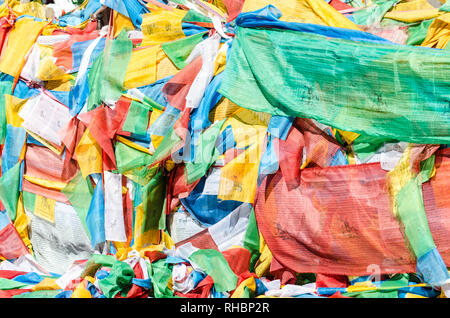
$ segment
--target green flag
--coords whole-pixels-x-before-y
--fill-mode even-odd
[[[260,246],[260,239],[259,232],[255,215],[253,207],[249,217],[249,221],[246,232],[244,237],[243,246],[249,250],[251,254],[250,266],[249,271],[254,272],[255,265],[259,258],[260,254],[259,250]]]
[[[29,284],[13,280],[12,279],[0,278],[0,290],[4,290],[21,289],[26,288],[24,287],[29,286]]]
[[[130,132],[134,134],[141,135],[147,135],[147,129],[149,121],[149,109],[146,105],[133,100],[130,105],[127,116],[123,125],[122,130],[125,131]]]
[[[156,174],[150,181],[150,182],[141,189],[142,197],[142,201],[144,212],[144,216],[142,232],[143,234],[149,230],[156,230],[160,229],[161,218],[165,216],[163,211],[164,207],[165,193],[167,182],[167,177],[163,175],[162,168]]]
[[[204,271],[207,275],[211,276],[214,282],[215,289],[219,292],[230,291],[234,290],[237,286],[238,277],[234,274],[224,256],[218,251],[211,249],[200,249],[190,254],[189,259],[191,260]]]
[[[88,213],[90,205],[93,195],[93,187],[88,177],[87,179],[83,179],[81,172],[80,170],[77,175],[63,188],[61,192],[65,195],[71,204],[78,215],[79,219],[90,240],[91,235],[86,222],[86,217]]]
[[[220,154],[216,147],[215,148],[215,143],[225,121],[225,119],[221,121],[214,124],[206,130],[201,134],[199,140],[198,145],[195,151],[195,156],[194,161],[186,163],[187,181],[189,184],[203,177],[213,163],[216,161]]]
[[[382,20],[384,16],[399,0],[372,0],[370,5],[366,7],[356,11],[352,15],[353,21],[358,25],[372,25],[378,23]]]
[[[131,266],[127,263],[119,261],[117,261],[112,264],[111,270],[109,274],[106,278],[99,280],[99,286],[103,293],[107,298],[114,298],[117,293],[121,292],[124,297],[128,291],[131,287],[131,282],[134,277],[134,272]]]
[[[88,75],[88,80],[90,92],[87,107],[88,111],[99,105],[103,102],[110,103],[115,103],[120,97],[124,91],[123,82],[127,68],[123,66],[128,64],[131,57],[133,46],[132,41],[128,38],[126,30],[122,30],[116,39],[107,41],[107,42],[104,52],[95,60],[91,69]]]
[[[0,74],[0,105],[2,105],[2,107],[0,107],[0,144],[3,144],[6,136],[7,122],[6,118],[5,101],[5,94],[12,94],[13,82],[13,78],[9,75],[1,73]]]
[[[19,161],[0,178],[0,199],[8,214],[8,215],[12,222],[16,219],[17,207],[20,192],[21,172],[21,167],[22,161]]]
[[[159,298],[164,298],[173,297],[173,291],[169,288],[169,284],[172,278],[172,265],[165,262],[165,259],[162,259],[151,263],[147,262],[148,272],[153,284],[153,289],[154,297]]]
[[[202,32],[197,34],[182,38],[174,41],[163,43],[161,46],[164,51],[169,58],[175,65],[179,69],[183,69],[187,64],[185,62],[195,46],[203,40],[203,36],[208,32]],[[188,14],[194,10],[189,10]]]
[[[118,173],[122,173],[145,166],[149,165],[151,161],[152,156],[147,153],[141,151],[131,147],[121,142],[117,141],[115,145],[115,155]]]
[[[401,189],[396,198],[398,206],[398,212],[400,220],[404,227],[405,233],[412,249],[417,258],[419,258],[432,249],[436,247],[433,240],[429,227],[423,201],[422,184],[418,175],[415,178],[411,180]]]
[[[242,107],[274,115],[312,118],[324,124],[346,131],[350,131],[370,136],[381,137],[422,144],[450,144],[450,113],[448,109],[450,101],[448,91],[450,80],[447,74],[450,70],[450,52],[421,47],[331,38],[316,34],[288,30],[238,27],[227,63],[219,93]]]
[[[425,39],[429,28],[435,19],[433,18],[434,19],[425,20],[421,22],[414,25],[410,25],[408,28],[408,38],[406,42],[407,45],[420,45]]]

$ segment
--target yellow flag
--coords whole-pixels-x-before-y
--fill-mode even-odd
[[[360,134],[354,132],[339,130],[337,130],[343,139],[349,144],[350,144],[360,136]]]
[[[56,279],[48,278],[50,277],[45,277],[42,281],[31,288],[33,290],[31,291],[46,290],[58,290],[62,288],[56,283]]]
[[[244,297],[245,287],[246,287],[252,291],[255,292],[256,290],[256,283],[254,277],[250,277],[242,281],[233,293],[231,297],[232,298],[242,298]]]
[[[153,109],[153,110],[150,116],[149,124],[150,128],[161,115],[164,112],[157,109]],[[157,149],[164,137],[164,136],[153,135],[153,134],[150,136],[152,145],[153,145],[154,149]]]
[[[157,54],[160,48],[157,46],[148,46],[150,47],[137,48],[133,50],[127,69],[124,80],[124,88],[129,89],[133,88],[140,87],[150,84],[156,81],[157,65]]]
[[[151,154],[148,148],[146,148],[140,145],[133,142],[128,139],[118,135],[117,134],[116,138],[118,142],[121,142],[126,145],[137,150],[150,154]]]
[[[114,29],[113,33],[115,38],[118,36],[123,29],[128,30],[134,30],[135,28],[130,18],[123,15],[116,11],[114,11],[113,16],[113,25]]]
[[[209,120],[213,123],[227,118],[242,108],[225,97],[224,96],[210,112],[209,115]]]
[[[229,162],[221,169],[221,173],[219,185],[218,198],[224,200],[233,200],[242,202],[253,203],[255,198],[259,168],[267,127],[271,117],[270,114],[255,112],[244,108],[240,108],[230,117],[224,122],[223,129],[230,125],[234,135],[237,149],[245,149]]]
[[[144,217],[144,211],[142,203],[136,207],[135,223],[134,240],[133,248],[138,251],[147,246],[154,244],[158,244],[159,242],[160,230],[149,230],[145,232],[142,232]]]
[[[255,267],[255,273],[258,277],[262,277],[267,275],[268,274],[270,269],[270,265],[272,261],[272,254],[260,232],[260,256],[257,263]]]
[[[433,7],[427,0],[412,0],[408,1],[401,1],[394,6],[391,10],[384,15],[384,18],[386,18],[404,22],[409,23],[417,22],[430,19],[437,17],[441,13],[438,8]]]
[[[62,155],[63,149],[64,151],[64,146],[59,146],[46,140],[38,135],[26,129],[25,129],[28,134],[48,148],[58,155]]]
[[[84,179],[89,175],[93,173],[102,173],[102,151],[100,145],[96,141],[88,129],[86,129],[78,145],[76,146],[75,151],[76,160],[77,160],[80,167],[81,172]]]
[[[16,2],[17,4],[12,7],[13,11],[15,12],[17,16],[24,15],[28,15],[33,16],[40,19],[44,19],[46,18],[44,6],[41,3],[37,2],[31,1],[27,3]]]
[[[397,164],[394,169],[388,172],[386,180],[387,188],[393,209],[393,214],[397,217],[398,212],[396,198],[400,191],[415,175],[415,174],[410,167],[412,148],[410,143],[403,153],[401,158]]]
[[[47,56],[46,57],[42,59],[39,65],[38,70],[38,75],[37,73],[38,78],[42,81],[67,81],[74,78],[70,75],[65,73],[65,71],[60,68],[57,67],[53,61],[51,57]]]
[[[171,237],[166,231],[162,231],[162,237],[161,242],[167,249],[171,249],[175,247],[175,244],[172,238]]]
[[[34,214],[37,216],[42,218],[52,223],[56,222],[55,221],[55,205],[56,201],[52,199],[44,197],[40,195],[36,195],[35,202]]]
[[[159,49],[157,55],[157,80],[159,80],[169,76],[172,76],[178,73],[179,71],[178,69],[172,61],[166,54],[162,48],[160,44],[158,47]]]
[[[185,35],[182,29],[182,20],[188,11],[177,9],[169,10],[161,9],[155,7],[150,13],[144,14],[141,26],[143,37],[142,46],[158,44],[179,39],[185,37]]]
[[[25,174],[24,179],[32,183],[46,188],[55,190],[60,191],[67,185],[67,183],[56,181],[35,177],[29,176]]]
[[[54,59],[52,55],[53,49],[51,46],[41,45],[38,44],[40,52],[40,62],[37,75],[41,81],[57,81],[66,82],[75,78],[71,75],[66,73],[65,70],[59,67],[54,63]]]
[[[16,218],[14,221],[14,226],[19,234],[24,243],[30,251],[32,254],[32,246],[31,242],[29,238],[28,228],[29,220],[26,214],[24,209],[23,202],[22,193],[20,193],[17,208]]]
[[[445,49],[447,45],[450,38],[450,13],[445,13],[436,18],[432,23],[428,29],[426,37],[422,43],[421,46],[433,48]]]
[[[405,298],[428,298],[428,297],[420,295],[410,293],[406,293],[405,296]]]
[[[92,296],[90,292],[86,289],[86,281],[84,280],[81,282],[80,282],[74,290],[71,296],[71,298],[92,298]]]
[[[42,29],[48,22],[39,22],[34,20],[34,18],[30,18],[24,17],[16,21],[8,37],[7,43],[0,60],[0,72],[8,74],[16,78],[18,78],[25,63],[25,58],[30,49],[35,42]]]
[[[7,123],[15,127],[21,127],[23,120],[18,114],[20,111],[22,107],[26,102],[27,100],[25,99],[21,99],[11,95],[5,94],[5,107]]]
[[[226,63],[226,56],[227,50],[224,50],[223,48],[223,44],[221,44],[220,47],[219,51],[216,58],[214,62],[214,76],[215,76],[220,73],[225,69]]]

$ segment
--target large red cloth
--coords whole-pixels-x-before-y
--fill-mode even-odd
[[[302,170],[299,182],[300,186],[289,189],[285,180],[280,172],[266,178],[258,191],[255,213],[259,228],[274,256],[284,266],[300,273],[323,273],[347,275],[367,275],[367,265],[379,264],[382,271],[399,272],[413,272],[415,268],[415,261],[410,255],[405,245],[405,241],[397,221],[389,211],[389,201],[385,181],[386,172],[380,168],[379,163],[371,164],[321,168],[309,168]]]
[[[424,205],[427,216],[429,228],[436,246],[447,266],[450,266],[450,238],[448,234],[450,229],[450,197],[449,193],[450,185],[450,148],[449,148],[436,152],[435,160],[436,174],[427,182],[423,183],[422,189],[423,193]]]
[[[386,172],[381,168],[379,162],[369,164],[341,166],[323,168],[317,167],[303,169],[295,187],[290,187],[280,171],[266,178],[259,189],[255,209],[258,226],[274,257],[283,267],[302,273],[312,272],[339,275],[370,275],[372,267],[368,265],[377,265],[380,269],[380,274],[393,273],[415,272],[416,259],[407,246],[407,240],[397,219],[393,216],[386,186]],[[450,264],[450,240],[447,234],[450,230],[450,200],[447,192],[450,185],[450,150],[436,151],[436,175],[423,185],[424,205],[433,239],[446,264]]]

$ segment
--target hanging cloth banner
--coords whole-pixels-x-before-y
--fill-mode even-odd
[[[445,144],[450,143],[450,114],[447,110],[449,102],[447,88],[450,83],[447,74],[450,68],[450,53],[446,51],[362,40],[364,32],[319,26],[314,28],[324,35],[309,32],[270,28],[265,30],[264,24],[258,28],[238,27],[227,63],[219,93],[241,106],[260,112],[266,112],[273,115],[290,116],[315,119],[321,123],[340,129],[373,136],[381,136],[414,143]],[[347,40],[347,34],[360,39],[359,41]],[[286,23],[292,26],[302,24]]]
[[[280,171],[276,174],[265,179],[259,189],[255,211],[258,226],[272,253],[282,265],[296,272],[314,272],[344,275],[371,275],[371,264],[377,264],[380,274],[416,272],[416,259],[413,252],[408,249],[408,241],[398,221],[392,213],[386,186],[386,173],[378,163],[367,164],[303,169],[298,182],[299,187],[290,187]],[[450,264],[449,241],[445,233],[449,230],[450,222],[446,212],[450,207],[447,201],[443,199],[450,167],[448,153],[437,156],[436,175],[423,185],[424,206],[430,230],[437,248],[446,264]]]

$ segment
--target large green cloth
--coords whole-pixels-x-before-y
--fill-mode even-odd
[[[450,95],[449,90],[450,52],[428,48],[330,38],[321,35],[288,30],[238,27],[228,60],[219,92],[239,106],[274,115],[312,118],[324,124],[340,129],[367,135],[425,144],[450,144]]]

